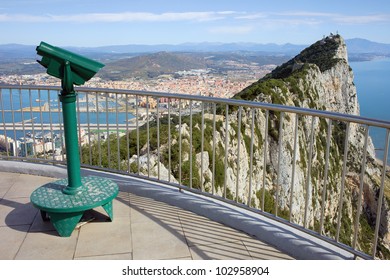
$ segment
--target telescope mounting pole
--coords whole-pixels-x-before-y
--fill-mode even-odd
[[[80,161],[77,129],[76,106],[76,102],[77,94],[74,89],[71,77],[72,73],[69,61],[66,61],[64,65],[64,77],[62,81],[62,90],[59,96],[62,106],[65,138],[66,156],[67,165],[68,185],[62,191],[66,194],[73,195],[82,191],[82,187],[80,171]]]

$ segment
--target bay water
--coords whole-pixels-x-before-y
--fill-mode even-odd
[[[360,105],[360,112],[361,116],[371,118],[383,120],[390,122],[390,58],[384,58],[370,61],[358,62],[351,62],[350,65],[354,74],[354,81],[357,91],[358,100]],[[382,160],[384,155],[384,151],[386,134],[386,129],[370,128],[370,135],[373,141],[376,151],[376,156]]]

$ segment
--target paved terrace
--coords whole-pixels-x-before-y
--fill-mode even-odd
[[[114,201],[114,222],[108,222],[103,210],[98,208],[88,212],[86,218],[93,218],[91,222],[79,224],[70,237],[60,237],[49,222],[43,222],[38,210],[31,205],[29,197],[33,190],[46,183],[66,176],[66,168],[35,164],[0,161],[0,260],[17,259],[113,259],[156,260],[175,259],[188,260],[211,259],[217,260],[230,259],[297,259],[352,258],[343,252],[334,248],[329,244],[303,237],[292,229],[286,230],[281,226],[258,215],[225,203],[174,188],[124,176],[87,170],[82,170],[83,176],[90,174],[111,177],[118,183],[120,190],[118,197]],[[17,173],[18,171],[35,175]]]

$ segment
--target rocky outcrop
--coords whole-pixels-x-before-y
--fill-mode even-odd
[[[213,188],[218,195],[224,196],[226,187],[226,197],[272,213],[317,231],[323,218],[322,233],[333,238],[338,234],[341,242],[352,245],[360,183],[361,164],[363,156],[365,127],[351,123],[349,127],[349,136],[346,140],[346,123],[336,121],[332,122],[328,175],[325,179],[326,137],[330,121],[326,119],[285,113],[282,120],[280,112],[268,111],[268,122],[266,122],[266,111],[241,108],[241,127],[238,122],[238,108],[232,108],[228,115],[228,126],[226,130],[224,108],[220,108],[213,144],[212,121],[206,119],[202,128],[199,121],[194,120],[193,133],[193,142],[197,141],[197,135],[205,131],[205,147],[203,151],[199,150],[200,145],[193,144],[193,176],[199,187],[211,192]],[[340,35],[326,37],[304,50],[298,55],[238,94],[234,98],[316,109],[355,115],[360,114],[357,92],[353,82],[353,73],[348,63],[346,44]],[[375,150],[370,138],[367,150],[367,166],[364,178],[359,232],[357,247],[370,254],[378,201],[381,172],[381,165],[375,158]],[[389,251],[390,245],[388,200],[384,199],[381,216],[379,257],[390,257]],[[175,127],[175,135],[181,134],[183,143],[182,160],[183,168],[189,161],[189,124],[184,120],[181,128]],[[165,177],[178,180],[177,161],[170,172],[162,167]],[[346,165],[346,180],[342,183],[345,141],[348,141],[348,151]],[[295,130],[297,120],[297,148],[294,154]],[[165,154],[169,146],[163,144],[160,151]],[[251,144],[253,142],[253,152],[252,165],[250,156]],[[178,139],[170,146],[175,151]],[[325,207],[324,217],[321,217],[321,207]],[[252,128],[252,116],[256,127]],[[155,167],[148,171],[155,173]],[[340,201],[343,211],[339,211]],[[212,146],[215,150],[214,160]],[[339,219],[341,227],[337,228]],[[324,192],[325,200],[321,200]],[[237,137],[240,132],[240,141]]]

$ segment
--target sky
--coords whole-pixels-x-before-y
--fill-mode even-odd
[[[390,0],[317,0],[233,0],[191,0],[80,0],[0,0],[0,44],[13,43],[31,45],[37,45],[42,40],[54,45],[88,47],[134,44],[172,44],[210,42],[230,43],[234,42],[310,44],[331,33],[338,33],[346,39],[361,38],[383,43],[390,43]]]

